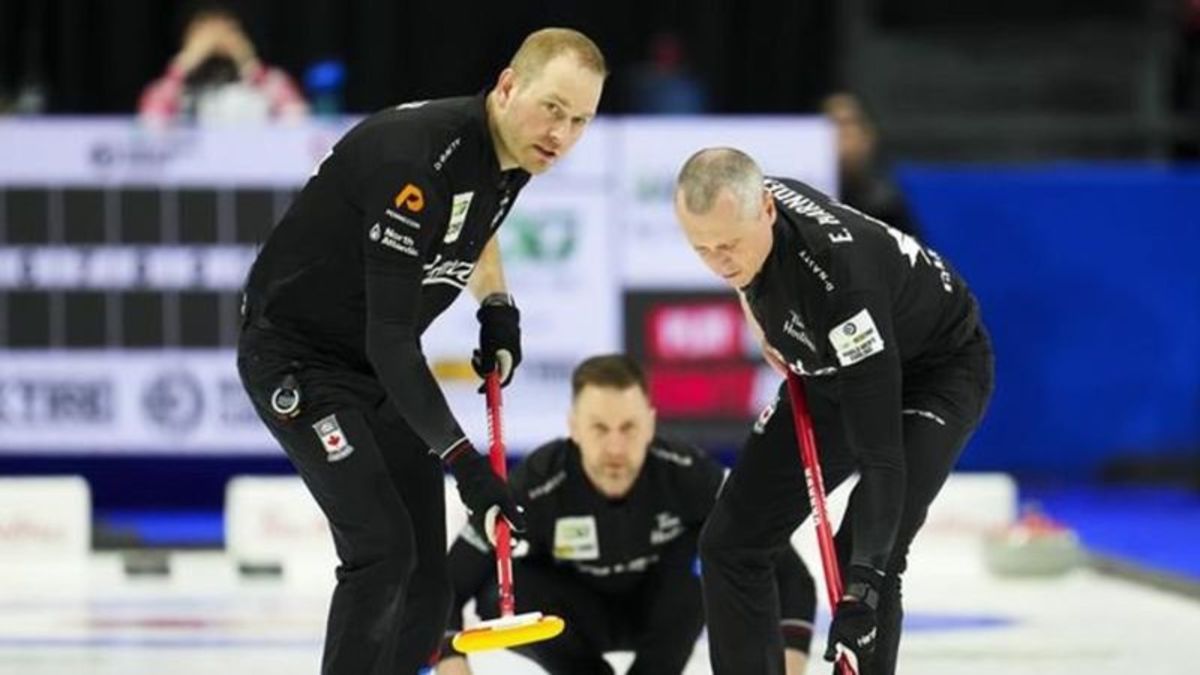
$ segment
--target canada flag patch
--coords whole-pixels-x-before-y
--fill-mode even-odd
[[[331,414],[321,419],[312,425],[315,432],[319,438],[326,453],[328,462],[340,461],[354,452],[354,448],[348,441],[335,416]]]

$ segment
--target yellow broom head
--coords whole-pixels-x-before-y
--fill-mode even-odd
[[[530,612],[482,622],[455,635],[451,642],[455,649],[464,653],[515,647],[556,637],[564,630],[565,624],[562,618],[551,615],[544,615],[540,612]]]

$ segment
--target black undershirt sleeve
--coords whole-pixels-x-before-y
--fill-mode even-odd
[[[885,291],[836,292],[831,298],[833,326],[826,338],[839,363],[838,383],[844,430],[849,448],[859,462],[860,478],[854,495],[852,564],[864,565],[884,571],[898,530],[905,494],[905,466],[901,417],[902,385],[900,356],[892,324],[890,302]]]
[[[465,437],[452,413],[425,359],[418,336],[424,258],[441,236],[441,227],[446,221],[447,206],[434,176],[403,163],[392,163],[383,166],[368,177],[364,192],[364,219],[361,225],[364,250],[366,313],[366,353],[390,400],[405,421],[428,444],[430,451],[441,456]]]

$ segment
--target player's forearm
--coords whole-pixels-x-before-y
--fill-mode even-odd
[[[483,250],[470,279],[468,283],[468,288],[474,297],[479,301],[494,293],[507,293],[507,287],[504,275],[501,255],[497,236],[493,236]]]
[[[868,566],[878,570],[885,569],[898,529],[905,497],[906,467],[903,444],[901,414],[901,388],[898,362],[892,364],[890,355],[880,354],[876,362],[859,364],[842,373],[842,404],[843,422],[849,444],[857,459],[861,478],[855,489],[852,564]]]
[[[464,433],[454,417],[421,351],[416,336],[410,328],[373,322],[367,326],[367,355],[391,401],[398,409],[401,416],[434,453],[441,455],[464,438]]]
[[[840,366],[836,377],[845,438],[858,466],[861,477],[853,498],[853,545],[851,564],[885,570],[903,510],[905,487],[905,462],[902,419],[902,369],[899,348],[892,325],[892,313],[889,294],[881,291],[848,291],[831,295],[833,326],[827,337]]]

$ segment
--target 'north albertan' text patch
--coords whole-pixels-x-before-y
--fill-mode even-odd
[[[371,240],[411,257],[420,257],[415,238],[405,233],[399,232],[389,226],[383,227],[377,222],[370,230],[368,235]]]
[[[834,348],[839,362],[842,367],[850,366],[884,350],[885,346],[882,338],[868,310],[864,308],[848,320],[833,328],[829,333],[830,342]]]

